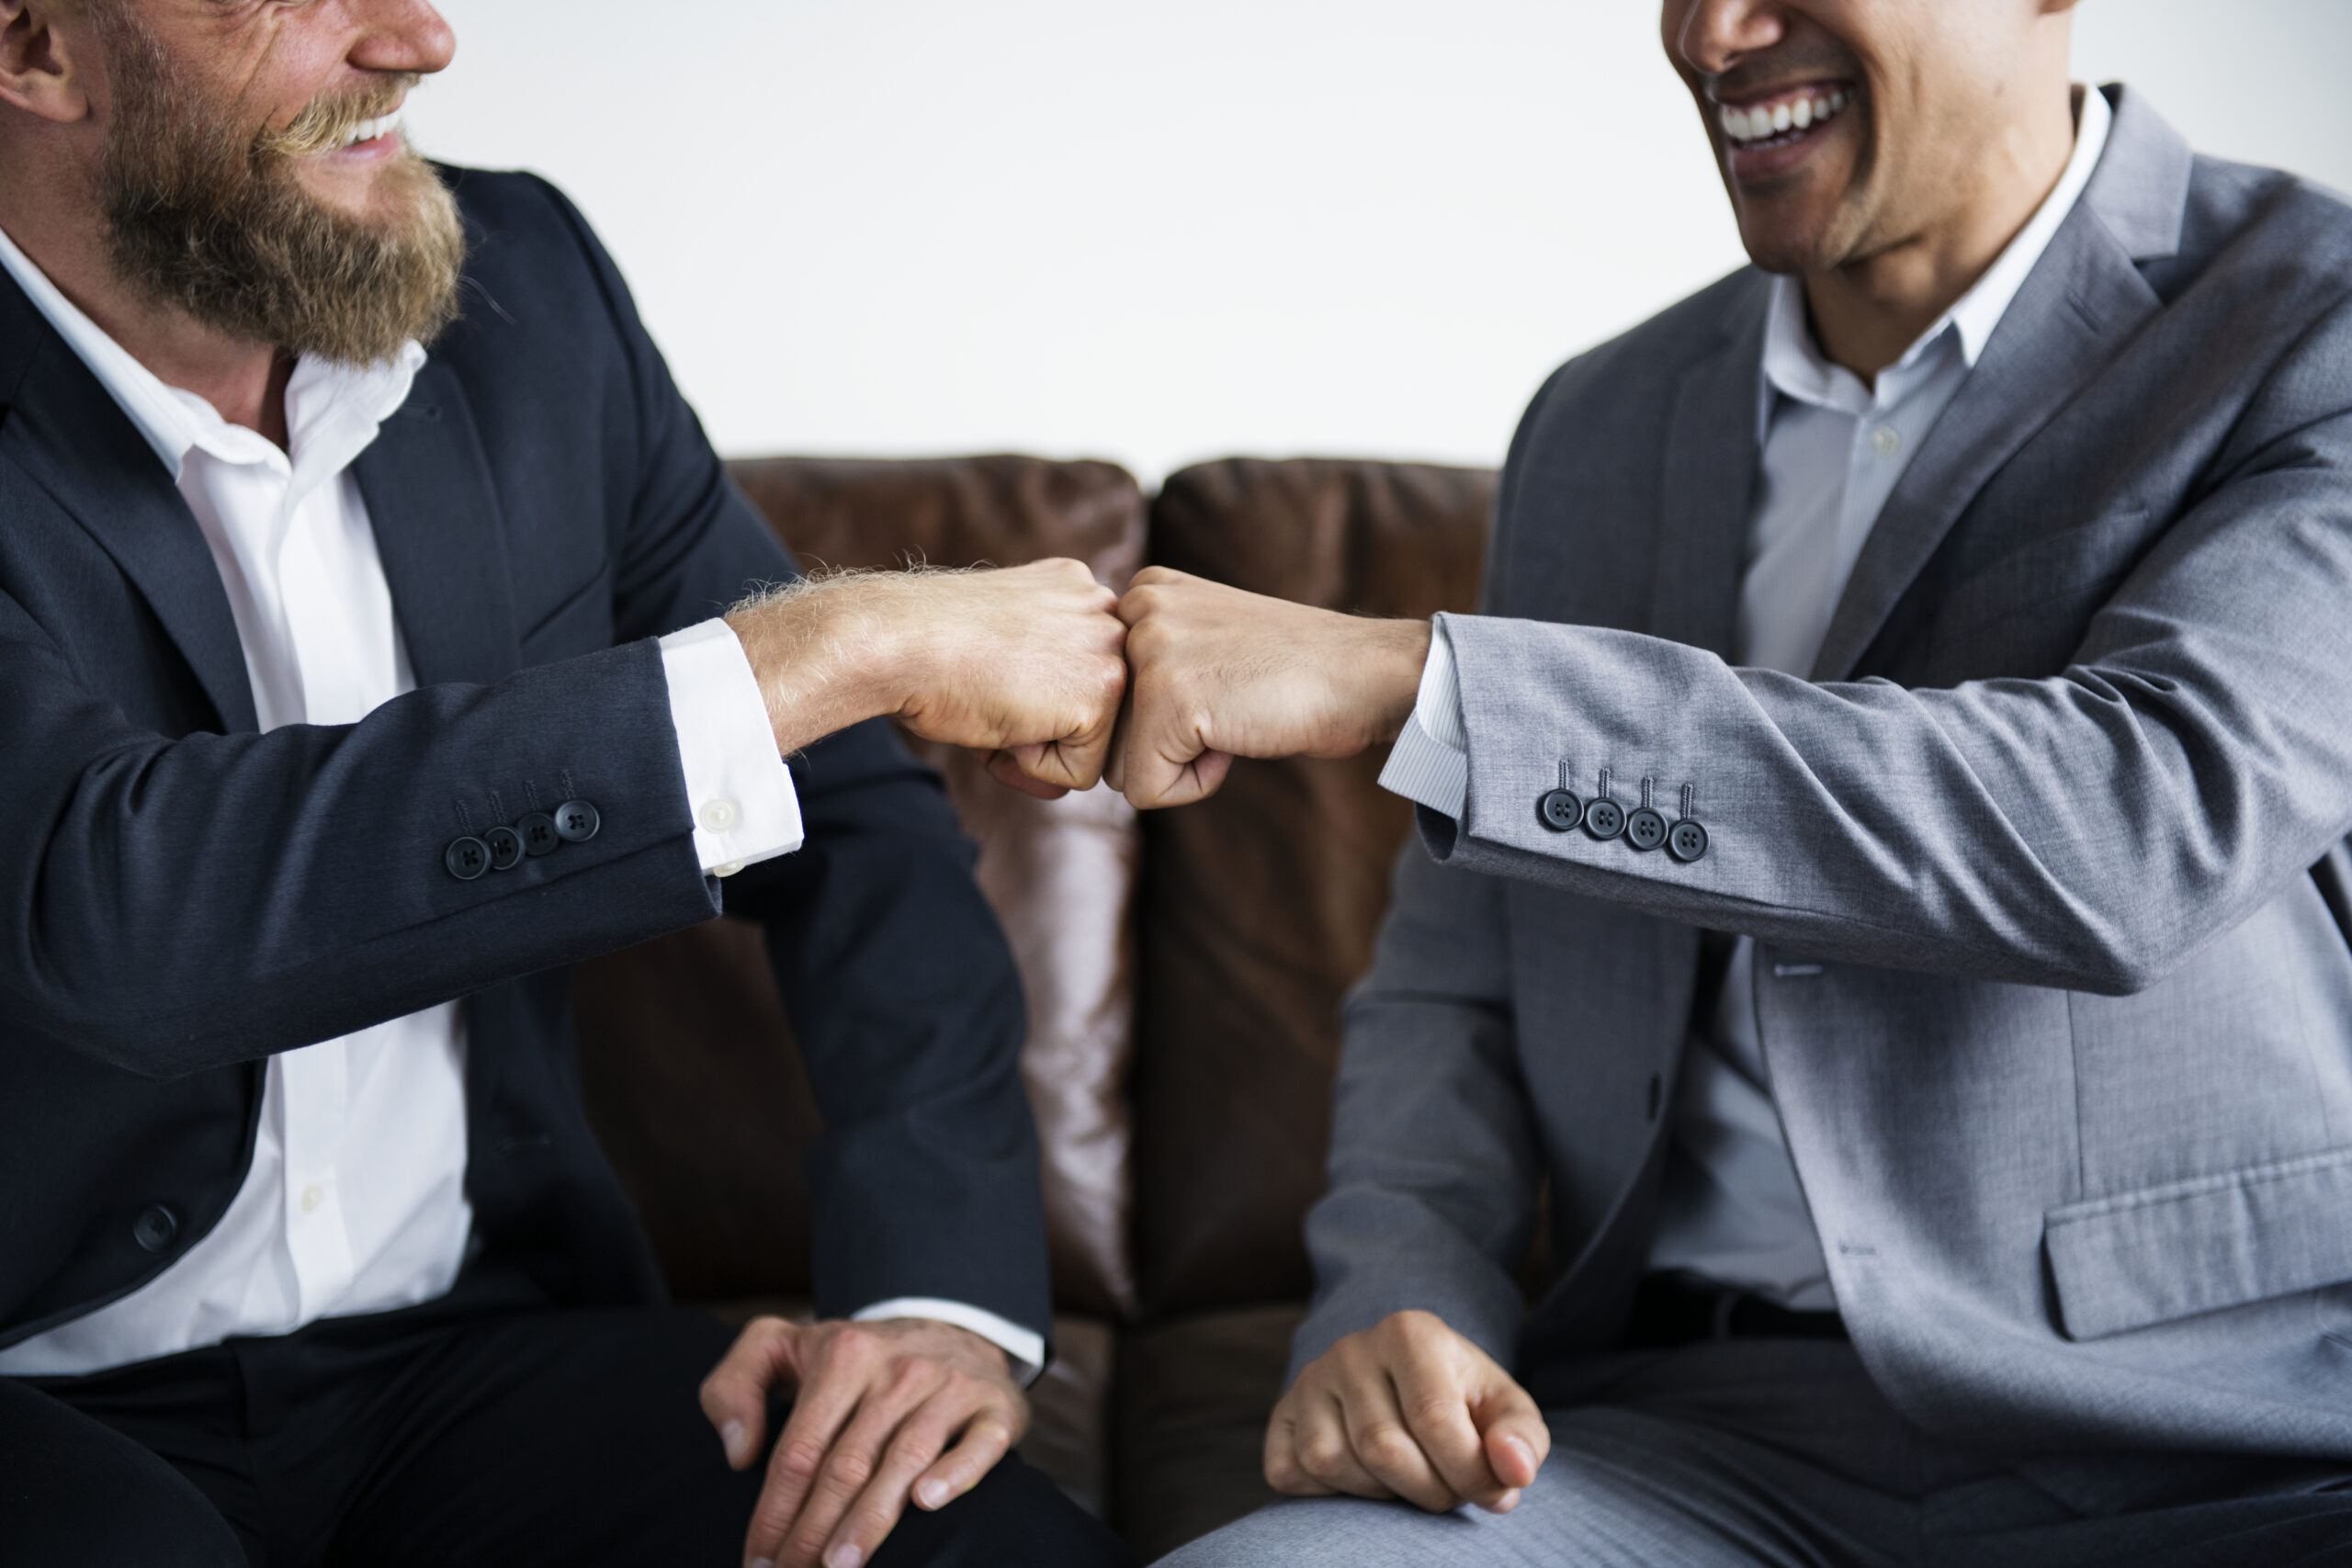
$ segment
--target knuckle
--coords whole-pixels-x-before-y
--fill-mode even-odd
[[[1335,1439],[1326,1437],[1316,1437],[1299,1445],[1297,1459],[1301,1467],[1317,1480],[1328,1482],[1342,1471],[1346,1456],[1344,1447]]]
[[[821,1445],[806,1438],[796,1438],[787,1443],[778,1445],[775,1463],[788,1476],[804,1480],[816,1474],[824,1462],[826,1451]]]
[[[871,1480],[876,1467],[871,1456],[860,1450],[846,1450],[836,1454],[830,1469],[828,1483],[831,1489],[840,1493],[854,1493],[861,1489]]]
[[[1358,1446],[1366,1460],[1377,1467],[1395,1468],[1410,1464],[1419,1455],[1418,1446],[1403,1428],[1384,1421],[1369,1427],[1361,1436]]]

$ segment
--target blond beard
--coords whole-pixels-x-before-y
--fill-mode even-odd
[[[254,131],[207,100],[124,6],[92,9],[112,63],[117,110],[100,161],[99,190],[111,263],[125,283],[241,339],[357,367],[388,361],[411,339],[430,344],[456,317],[466,241],[454,200],[435,169],[405,147],[379,173],[377,193],[391,216],[363,218],[336,209],[306,189],[298,175],[299,157],[342,146],[353,126],[390,111],[413,78],[388,79],[375,93],[311,103],[282,131]]]

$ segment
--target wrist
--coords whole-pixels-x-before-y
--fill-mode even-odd
[[[898,711],[904,700],[898,667],[903,660],[889,644],[891,617],[878,612],[872,578],[844,578],[795,584],[782,592],[740,604],[724,617],[741,643],[763,695],[779,751],[787,755],[861,721]]]
[[[1432,627],[1430,620],[1396,620],[1371,622],[1361,649],[1363,678],[1366,683],[1364,709],[1373,730],[1367,743],[1394,742],[1413,713],[1432,643]]]

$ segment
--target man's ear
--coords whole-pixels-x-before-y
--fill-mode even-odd
[[[91,109],[80,52],[86,48],[90,31],[76,0],[0,0],[0,102],[61,125],[85,119]]]

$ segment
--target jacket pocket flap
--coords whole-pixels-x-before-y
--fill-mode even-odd
[[[2056,1286],[2063,1333],[2077,1341],[2352,1280],[2352,1149],[2344,1149],[2154,1187],[2050,1211],[2045,1217],[2045,1247]]]

